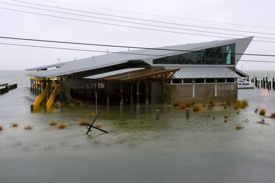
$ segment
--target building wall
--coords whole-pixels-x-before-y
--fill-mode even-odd
[[[162,82],[152,82],[151,85],[151,101],[149,101],[150,103],[155,104],[159,103],[163,103],[164,91],[164,87]]]
[[[193,84],[172,84],[167,86],[168,94],[167,102],[168,104],[179,103],[193,102],[198,103],[207,103],[213,100],[217,102],[233,101],[233,100],[237,99],[238,86],[237,83],[220,83],[222,84],[217,84],[217,96],[215,96],[215,84],[195,84],[194,91],[193,88]],[[194,98],[193,95],[193,91],[194,93]]]

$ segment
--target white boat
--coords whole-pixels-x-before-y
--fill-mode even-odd
[[[243,81],[239,81],[238,84],[238,89],[254,89],[255,86],[253,82]]]

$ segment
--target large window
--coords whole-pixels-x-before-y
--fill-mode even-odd
[[[233,44],[225,45],[223,46],[206,49],[197,51],[180,54],[179,55],[169,56],[153,60],[153,64],[199,64],[220,65],[235,65],[235,43]]]

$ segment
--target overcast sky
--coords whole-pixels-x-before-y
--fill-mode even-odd
[[[0,36],[5,37],[14,37],[62,41],[134,46],[147,47],[159,47],[163,46],[202,42],[249,36],[255,36],[245,53],[252,54],[275,55],[275,23],[274,25],[275,15],[274,10],[275,4],[275,0],[267,0],[263,1],[257,0],[186,0],[138,0],[140,1],[128,0],[38,0],[33,1],[27,0],[18,1],[6,0],[0,0]],[[77,51],[13,46],[0,44],[1,64],[0,70],[23,70],[28,68],[89,57],[96,55],[103,54],[97,52]],[[33,42],[16,40],[0,39],[0,43],[18,44],[42,46],[92,50],[107,51],[125,51],[125,49],[119,48],[87,46]],[[274,70],[275,63],[257,62],[239,62],[236,68],[246,70],[263,70],[267,68]],[[275,61],[275,57],[267,56],[243,56],[241,60],[270,61]],[[100,19],[97,17],[161,26],[167,26],[172,28],[167,28],[121,22]],[[135,18],[174,23],[170,24],[148,22],[116,17],[117,16]],[[76,12],[47,7],[44,5],[90,12],[90,13]],[[198,26],[225,29],[231,29],[237,31],[230,31],[214,29],[191,27],[192,26]],[[124,27],[131,26],[142,28],[164,30],[169,32],[160,31],[146,30],[134,28]],[[44,14],[49,16],[44,16],[19,12],[17,10],[35,13]],[[16,5],[27,6],[51,10],[48,11],[17,6]],[[86,16],[80,16],[54,12],[52,11],[59,11],[77,14]],[[67,18],[78,19],[74,20],[52,17],[51,16],[58,16]],[[105,25],[99,23],[109,23],[123,26]],[[35,3],[45,6],[28,4],[22,2]],[[177,24],[185,24],[190,26],[175,25]],[[200,31],[206,31],[214,33],[198,32]],[[94,13],[107,14],[105,15],[99,15]],[[185,29],[191,29],[195,31],[185,30]]]

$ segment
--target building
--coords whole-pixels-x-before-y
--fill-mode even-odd
[[[237,99],[238,88],[237,83],[237,78],[249,76],[236,68],[237,64],[253,38],[254,37],[246,37],[246,38],[223,40],[192,44],[135,50],[124,52],[108,53],[103,55],[38,67],[26,69],[28,71],[38,71],[27,75],[37,78],[43,78],[46,83],[47,78],[57,77],[61,78],[60,94],[63,99],[63,91],[67,100],[74,98],[85,100],[94,100],[97,92],[98,101],[105,105],[120,104],[123,109],[123,104],[144,103],[147,105],[150,103],[165,103],[169,104],[190,102],[201,103],[206,103],[212,100],[219,102],[232,101]]]

